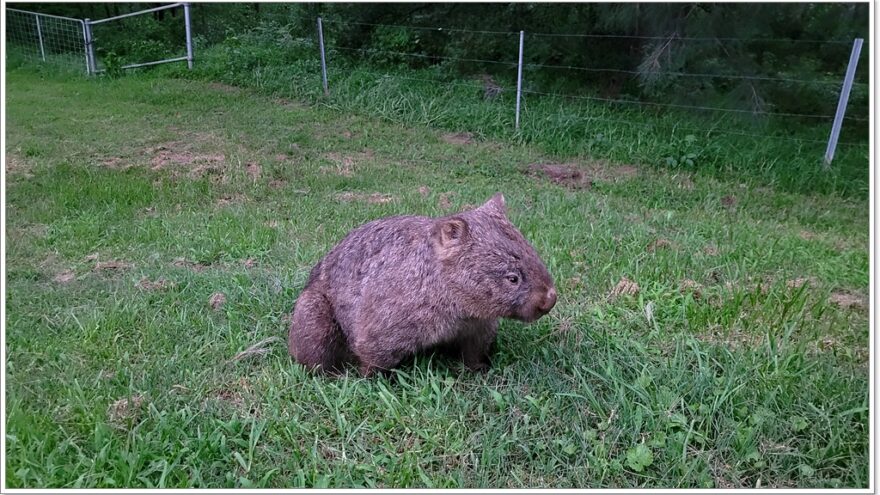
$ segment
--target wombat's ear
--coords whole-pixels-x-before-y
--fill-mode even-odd
[[[502,216],[506,216],[507,212],[506,203],[503,194],[499,192],[497,193],[484,204],[481,208],[489,211],[498,213],[502,215]]]
[[[469,228],[467,222],[461,218],[454,217],[441,220],[436,224],[432,234],[438,247],[443,252],[450,254],[458,247],[464,244],[469,239]]]

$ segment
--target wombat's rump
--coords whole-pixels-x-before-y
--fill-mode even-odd
[[[529,322],[536,320],[550,311],[556,302],[556,291],[550,274],[533,248],[507,218],[504,197],[498,194],[476,209],[444,217],[400,216],[376,220],[354,229],[316,265],[296,303],[289,331],[289,353],[301,364],[326,371],[339,371],[346,362],[357,362],[363,375],[389,369],[413,353],[440,345],[456,350],[468,367],[475,370],[488,368],[490,347],[495,340],[498,319],[504,317]]]

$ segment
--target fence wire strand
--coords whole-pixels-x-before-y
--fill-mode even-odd
[[[529,32],[529,36],[548,37],[564,37],[585,38],[632,39],[655,40],[690,41],[701,42],[735,42],[740,41],[750,43],[770,42],[783,43],[837,44],[848,45],[852,43],[851,41],[841,40],[792,39],[788,38],[749,38],[727,37],[699,37],[679,36],[674,34],[665,36],[629,35],[607,34],[585,34],[545,33]]]
[[[662,36],[628,35],[610,34],[558,33],[543,33],[526,31],[529,36],[550,37],[630,39],[661,40],[668,40],[708,42],[732,42],[741,41],[751,43],[771,42],[778,43],[838,44],[844,46],[852,43],[847,40],[827,40],[780,38],[750,38],[728,37],[695,37],[674,35]],[[413,26],[405,25],[323,19],[324,24],[354,25],[403,29],[424,30],[428,31],[502,35],[518,35],[519,31],[474,30],[468,29],[433,26]]]
[[[348,51],[352,51],[373,54],[386,54],[400,56],[404,56],[427,59],[435,59],[457,61],[479,63],[483,63],[503,65],[515,67],[518,63],[514,62],[507,62],[491,60],[479,59],[461,58],[435,55],[419,54],[408,52],[402,52],[374,49],[357,48],[338,46],[331,46],[327,49],[332,49]]]
[[[523,89],[522,92],[525,93],[556,97],[580,99],[605,102],[615,104],[628,104],[672,108],[686,109],[727,113],[732,113],[773,116],[780,117],[815,118],[832,119],[832,115],[803,114],[797,113],[775,112],[756,110],[733,109],[729,108],[655,102],[606,98],[543,92]],[[845,117],[845,119],[857,121],[867,121],[868,119],[857,117]]]
[[[841,83],[837,81],[827,81],[811,80],[765,76],[756,76],[736,75],[680,72],[666,71],[651,71],[650,74],[655,75],[666,75],[678,77],[692,77],[721,79],[742,80],[756,80],[765,81],[788,82],[806,84],[826,84],[839,86]],[[533,68],[545,68],[575,70],[591,72],[604,72],[623,73],[635,75],[640,75],[644,72],[633,70],[610,68],[598,68],[562,65],[528,63],[523,66]]]
[[[357,25],[361,26],[382,27],[404,29],[409,29],[431,31],[441,32],[458,33],[490,34],[495,35],[518,35],[518,32],[499,31],[479,30],[472,30],[455,28],[416,26],[411,26],[388,24],[349,21],[333,20],[322,18],[322,22],[326,24]]]

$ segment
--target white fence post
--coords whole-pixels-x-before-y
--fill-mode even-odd
[[[191,26],[190,3],[183,3],[185,21],[186,39],[187,57],[187,61],[188,69],[192,71],[193,65],[193,56],[192,35]]]
[[[43,61],[46,61],[43,38],[42,36],[41,27],[40,17],[38,14],[34,14],[35,18],[38,37],[41,55]]]
[[[522,66],[524,38],[524,31],[520,31],[518,64],[517,87],[516,103],[515,124],[515,129],[518,130],[520,126],[520,113],[521,105],[522,83]]]
[[[326,62],[324,40],[323,35],[322,22],[322,18],[318,16],[317,20],[317,24],[319,40],[320,54],[322,73],[322,80],[323,88],[325,96],[329,95],[328,80],[327,75]]]
[[[851,90],[860,52],[863,42],[862,38],[856,38],[853,45],[845,77],[841,90],[838,104],[828,144],[826,150],[824,161],[825,169],[829,168],[834,156],[848,101]]]

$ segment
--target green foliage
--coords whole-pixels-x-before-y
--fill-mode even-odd
[[[653,463],[653,455],[651,450],[645,444],[641,443],[627,451],[626,456],[626,463],[628,467],[638,473],[642,472]]]
[[[122,75],[124,71],[123,67],[124,63],[123,59],[113,51],[106,51],[103,50],[99,51],[105,72],[103,74],[111,78],[116,78]]]

